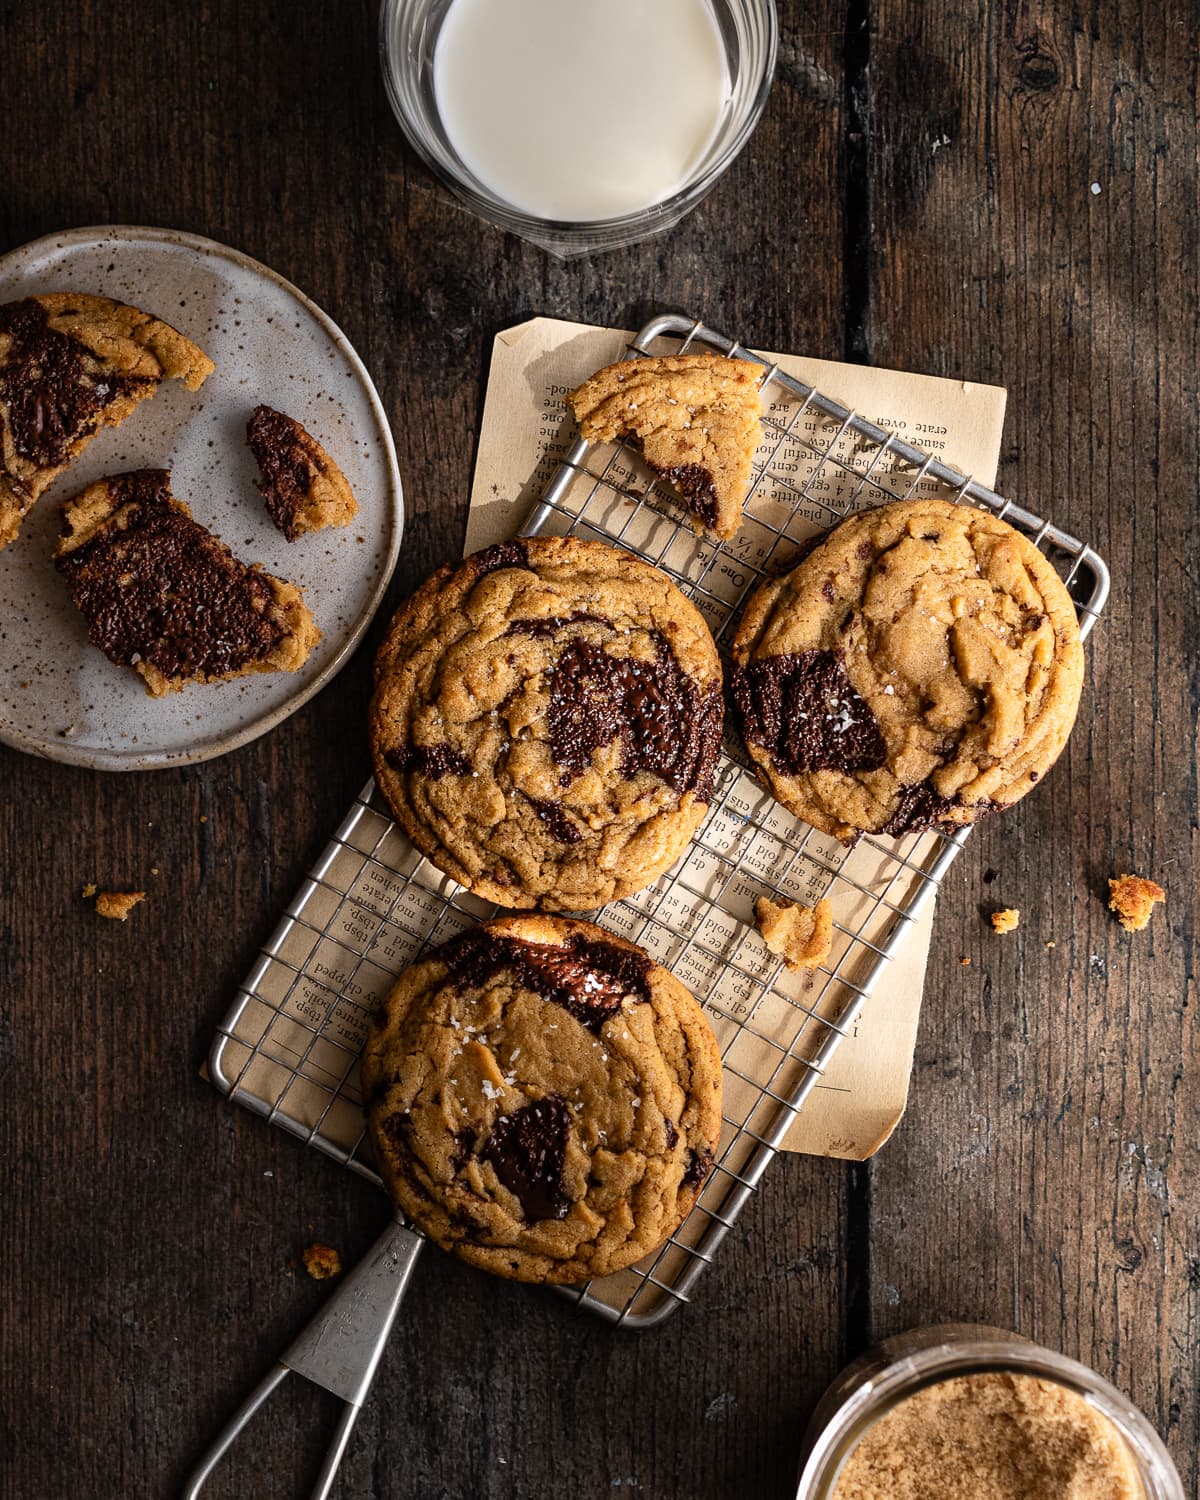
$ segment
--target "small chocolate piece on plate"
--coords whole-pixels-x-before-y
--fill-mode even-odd
[[[266,405],[258,405],[247,426],[247,439],[263,476],[258,485],[272,521],[290,543],[305,534],[332,526],[347,526],[359,510],[346,477],[324,448],[293,418]]]

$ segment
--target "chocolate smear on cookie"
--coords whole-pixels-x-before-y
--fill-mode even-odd
[[[469,775],[471,770],[470,762],[467,758],[447,744],[421,746],[411,745],[392,748],[385,752],[384,761],[394,769],[401,772],[413,772],[435,781],[449,774],[460,776]]]
[[[528,568],[528,551],[523,541],[516,539],[494,544],[474,554],[477,579],[502,568]]]
[[[848,773],[878,769],[886,763],[886,749],[879,726],[866,702],[851,685],[839,653],[818,650],[772,656],[735,670],[732,687],[747,741],[768,751],[780,771],[792,775],[826,769]]]
[[[505,632],[506,636],[525,635],[535,638],[549,638],[571,624],[583,622],[593,622],[612,629],[611,622],[591,613],[576,611],[565,617],[559,616],[518,620],[512,623]]]
[[[91,353],[83,343],[50,327],[47,311],[33,298],[0,306],[0,334],[11,340],[0,369],[0,398],[7,407],[8,427],[15,452],[41,469],[64,463],[70,444],[94,428],[99,412],[130,387],[144,382],[145,377],[122,377],[89,373],[85,368],[83,356]]]
[[[305,430],[292,418],[266,405],[258,405],[247,426],[247,441],[264,476],[258,486],[271,519],[289,541],[294,541],[300,533],[297,527],[297,516],[312,487],[314,480],[323,470],[314,453],[304,445]]]
[[[548,720],[552,752],[567,784],[590,766],[593,751],[620,738],[623,774],[630,777],[642,769],[651,772],[680,794],[691,789],[702,802],[710,800],[721,731],[721,700],[715,687],[703,694],[679,664],[666,641],[658,635],[653,659],[610,655],[603,647],[573,638],[562,650],[552,676]]]
[[[718,497],[714,478],[708,469],[699,464],[693,463],[664,468],[653,464],[649,465],[654,473],[677,488],[689,508],[707,528],[714,529],[717,523],[718,509]]]
[[[567,814],[560,802],[548,799],[539,799],[527,795],[527,799],[551,836],[559,843],[572,844],[580,842],[584,835],[579,827]]]
[[[563,946],[531,942],[472,929],[447,945],[439,954],[458,986],[480,988],[496,975],[507,970],[519,985],[560,1006],[586,1027],[598,1032],[605,1021],[618,1010],[626,999],[649,1002],[648,976],[651,965],[647,956],[601,940],[590,940],[575,932]]]
[[[562,1177],[571,1114],[564,1100],[554,1094],[498,1119],[479,1156],[492,1164],[501,1183],[517,1197],[527,1220],[564,1219],[572,1204],[563,1191]]]
[[[882,834],[896,836],[933,829],[951,832],[956,825],[951,815],[964,805],[954,799],[949,799],[937,792],[929,779],[901,788],[897,805],[885,824],[877,831]],[[989,802],[973,805],[976,818],[995,810],[995,805]]]
[[[108,484],[120,507],[120,525],[106,525],[90,539],[57,559],[56,565],[70,584],[73,600],[88,622],[90,640],[116,664],[129,666],[142,659],[168,678],[218,676],[267,657],[286,631],[285,623],[271,617],[272,589],[261,574],[239,562],[220,540],[171,502],[166,470],[142,470],[114,477]]]
[[[712,1167],[714,1155],[711,1149],[704,1148],[699,1151],[691,1149],[689,1162],[682,1179],[681,1185],[687,1187],[697,1187],[705,1181]]]

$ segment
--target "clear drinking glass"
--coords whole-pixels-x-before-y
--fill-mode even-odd
[[[915,1330],[884,1341],[844,1369],[820,1400],[808,1428],[797,1500],[831,1500],[843,1465],[872,1424],[918,1390],[943,1380],[981,1373],[1003,1371],[1054,1381],[1085,1400],[1115,1428],[1130,1452],[1148,1500],[1185,1500],[1181,1481],[1164,1444],[1146,1419],[1122,1393],[1086,1366],[1005,1331],[979,1325],[944,1324]]]
[[[726,51],[731,87],[730,99],[714,139],[682,188],[655,206],[617,217],[581,222],[557,222],[528,215],[497,196],[468,169],[451,146],[439,115],[433,81],[433,62],[438,33],[453,0],[385,0],[381,7],[380,44],[384,79],[391,105],[408,139],[422,160],[479,216],[563,258],[621,247],[654,236],[674,226],[706,196],[747,142],[763,110],[774,72],[779,29],[774,0],[710,0]]]

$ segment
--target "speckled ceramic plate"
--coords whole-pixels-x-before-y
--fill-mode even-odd
[[[0,552],[0,739],[25,751],[97,769],[144,769],[210,759],[263,734],[309,700],[343,666],[377,608],[397,559],[403,516],[401,485],[388,423],[372,380],[344,335],[324,313],[279,275],[233,249],[196,236],[153,228],[116,226],[73,230],[43,238],[0,257],[0,303],[36,293],[72,291],[104,294],[158,315],[201,345],[217,368],[197,394],[167,381],[118,428],[102,432],[34,507],[15,542]],[[299,674],[257,674],[151,699],[136,674],[113,665],[88,642],[85,626],[52,562],[61,502],[105,474],[143,467],[168,467],[174,493],[239,556],[299,585],[324,636]],[[361,508],[353,524],[287,542],[270,522],[255,484],[258,470],[245,441],[245,423],[259,401],[291,414],[321,442],[346,474]]]

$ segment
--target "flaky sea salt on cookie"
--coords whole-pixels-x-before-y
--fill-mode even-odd
[[[649,467],[676,490],[689,510],[693,528],[724,539],[733,537],[741,525],[743,506],[751,481],[753,456],[761,437],[761,365],[705,353],[626,360],[598,371],[567,397],[586,441],[605,443],[628,435],[636,440]]]
[[[373,1143],[384,1181],[397,1203],[436,1243],[474,1265],[518,1280],[568,1284],[615,1272],[652,1252],[678,1227],[698,1197],[713,1162],[721,1130],[721,1060],[704,1011],[683,985],[639,948],[589,923],[537,915],[501,919],[470,930],[406,970],[388,995],[368,1037],[362,1067]]]
[[[952,829],[1019,800],[1049,771],[1067,741],[1077,710],[1085,669],[1075,605],[1049,562],[1026,537],[988,511],[932,498],[883,505],[852,516],[828,533],[787,576],[763,584],[752,597],[740,622],[733,648],[733,694],[749,752],[780,803],[820,830],[848,841],[864,831],[896,835],[924,828]]]
[[[167,470],[145,470],[114,476],[90,486],[63,507],[63,531],[54,560],[70,587],[72,598],[88,623],[89,639],[116,664],[136,670],[152,696],[162,696],[191,682],[216,682],[256,672],[299,670],[321,636],[296,586],[237,560],[226,545],[192,518],[189,508],[171,495]]]

